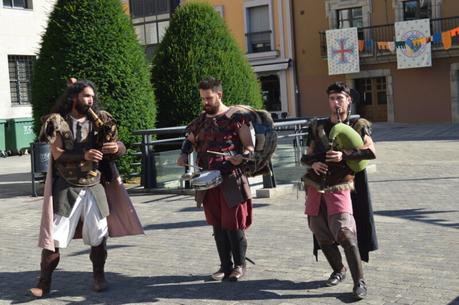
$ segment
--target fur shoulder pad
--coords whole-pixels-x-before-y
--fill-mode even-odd
[[[57,113],[52,113],[44,117],[44,122],[41,128],[39,138],[40,141],[45,142],[52,144],[56,139],[57,132],[65,139],[72,137],[69,125],[61,115]]]

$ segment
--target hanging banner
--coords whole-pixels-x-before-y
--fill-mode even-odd
[[[345,28],[347,29],[326,30],[326,37],[327,49],[328,67],[329,75],[343,74],[360,72],[359,59],[359,48],[357,28]]]
[[[410,21],[396,22],[395,26],[396,42],[405,42],[405,48],[397,48],[397,65],[398,69],[403,69],[425,67],[429,67],[432,65],[431,56],[431,43],[426,43],[426,38],[431,37],[430,30],[430,23],[429,19],[419,19]]]

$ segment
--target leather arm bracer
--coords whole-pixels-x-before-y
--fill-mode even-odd
[[[192,142],[187,139],[185,139],[182,143],[181,147],[180,149],[182,154],[189,154],[193,152],[193,146]]]
[[[350,154],[343,153],[343,157],[342,155],[343,160],[371,160],[376,158],[376,157],[372,150],[368,148],[366,149],[353,149]]]

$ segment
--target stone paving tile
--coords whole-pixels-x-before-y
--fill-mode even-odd
[[[218,268],[218,260],[210,228],[204,222],[203,212],[195,207],[191,196],[170,194],[146,194],[132,193],[131,197],[144,225],[146,235],[110,239],[106,271],[111,290],[98,294],[91,291],[91,267],[88,247],[78,240],[62,251],[62,259],[53,279],[53,290],[49,298],[34,300],[26,295],[26,290],[34,284],[38,275],[40,251],[36,246],[42,197],[30,198],[29,156],[0,159],[0,304],[167,304],[219,304],[277,304],[336,304],[351,303],[352,280],[350,276],[341,284],[335,287],[323,287],[324,281],[331,272],[323,256],[316,262],[312,254],[312,240],[304,214],[304,193],[297,198],[296,191],[276,198],[254,200],[254,223],[248,232],[249,242],[248,257],[255,261],[255,265],[249,264],[247,277],[239,283],[220,283],[209,281],[209,274]],[[459,186],[459,146],[457,140],[457,125],[446,124],[422,126],[381,124],[374,127],[378,158],[372,162],[377,169],[369,175],[375,213],[380,249],[370,254],[370,263],[364,265],[365,275],[369,288],[369,297],[357,304],[430,304],[459,304],[459,262],[456,257],[459,252]],[[396,137],[397,130],[407,130],[406,135],[401,139]]]

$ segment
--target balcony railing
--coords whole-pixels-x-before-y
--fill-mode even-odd
[[[395,31],[394,24],[386,24],[388,25],[383,25],[364,27],[357,28],[359,33],[363,33],[364,43],[364,48],[359,53],[362,58],[386,55],[394,55],[388,50],[382,50],[377,48],[377,42],[384,42],[395,41]],[[435,33],[451,30],[459,26],[459,16],[454,17],[433,19],[430,20],[430,24],[431,36]],[[323,58],[327,58],[327,48],[325,32],[320,32],[320,41],[321,55]],[[452,48],[459,47],[459,36],[452,37]],[[443,48],[442,43],[438,44],[432,44],[432,50],[442,50]],[[359,39],[361,39],[362,34],[360,34]]]

